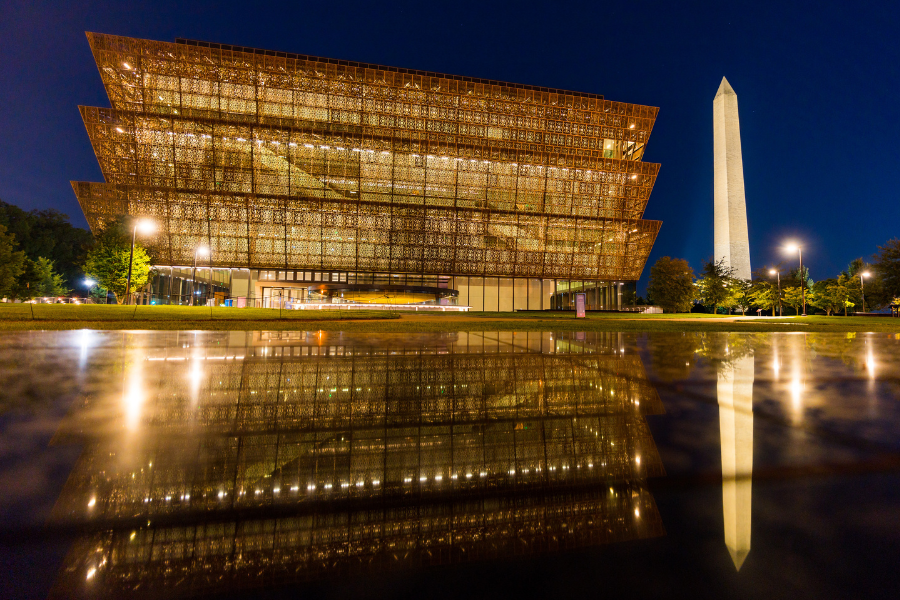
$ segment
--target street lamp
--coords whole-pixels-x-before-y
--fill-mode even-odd
[[[805,293],[805,286],[804,281],[805,279],[802,266],[802,248],[797,244],[792,243],[785,247],[788,252],[792,252],[797,251],[799,255],[799,271],[801,287],[801,296],[803,308],[802,316],[807,316],[806,310]]]
[[[862,312],[864,313],[866,312],[865,307],[864,283],[864,277],[868,277],[872,274],[868,271],[863,271],[859,273],[861,286],[862,306]]]
[[[774,274],[777,276],[778,288],[778,295],[779,313],[780,318],[783,316],[782,303],[782,295],[780,281],[780,272],[774,269],[769,271],[770,274]]]
[[[194,306],[195,298],[196,269],[198,257],[208,257],[210,253],[209,247],[203,246],[199,246],[196,250],[194,256],[191,285],[191,295],[190,306]]]
[[[98,283],[94,280],[90,278],[85,278],[82,283],[87,289],[88,295],[90,295],[90,292],[93,286],[97,284]]]
[[[129,263],[129,267],[125,294],[127,302],[130,302],[130,292],[133,264],[133,257],[137,230],[140,230],[142,234],[146,235],[154,232],[156,228],[154,222],[148,219],[139,219],[134,224]]]

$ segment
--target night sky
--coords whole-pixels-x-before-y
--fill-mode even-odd
[[[90,31],[168,41],[180,37],[597,93],[613,100],[661,107],[644,160],[663,164],[644,217],[664,222],[640,284],[645,288],[650,265],[662,255],[687,258],[696,271],[713,252],[713,156],[712,101],[723,74],[738,93],[752,264],[754,268],[788,259],[780,249],[785,239],[800,240],[814,280],[835,276],[853,257],[870,255],[883,242],[900,234],[898,98],[900,94],[900,5],[888,2],[863,7],[862,3],[604,2],[347,2],[62,2],[5,0],[0,11],[0,199],[27,208],[56,208],[70,215],[76,225],[87,226],[68,181],[103,181],[76,106],[110,106],[83,32]]]

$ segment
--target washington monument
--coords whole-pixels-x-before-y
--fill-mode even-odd
[[[734,267],[734,276],[746,280],[751,279],[748,233],[737,96],[724,76],[713,102],[714,134],[714,262],[724,259],[726,266]]]

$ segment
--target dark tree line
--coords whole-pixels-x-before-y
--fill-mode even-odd
[[[27,261],[23,265],[23,273],[20,277],[30,277],[42,268],[46,269],[46,263],[39,260],[51,261],[53,271],[61,276],[64,284],[67,288],[77,288],[83,278],[82,266],[93,241],[93,237],[89,231],[72,225],[67,215],[53,209],[26,211],[16,206],[0,201],[0,225],[5,227],[7,235],[11,235],[15,241],[16,250],[23,252]]]
[[[808,311],[820,310],[826,314],[858,312],[863,310],[863,299],[867,311],[882,308],[892,303],[900,303],[900,239],[887,240],[868,261],[861,258],[854,259],[846,269],[835,277],[814,282],[805,266],[802,274],[798,268],[785,270],[782,264],[771,267],[780,273],[780,295],[777,280],[768,267],[756,270],[751,281],[738,280],[723,261],[705,261],[699,277],[695,278],[694,272],[686,260],[661,257],[651,268],[648,289],[648,303],[660,305],[665,312],[718,311],[730,312],[735,309],[745,312],[760,309],[774,315],[781,303],[787,314],[799,314],[805,300]]]

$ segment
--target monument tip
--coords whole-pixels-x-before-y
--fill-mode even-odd
[[[749,553],[749,550],[737,550],[729,547],[728,549],[736,569],[739,572],[745,560]]]
[[[723,77],[717,92],[716,97],[718,97],[721,95],[726,94],[737,95],[733,89],[730,85],[726,78],[723,75]]]

